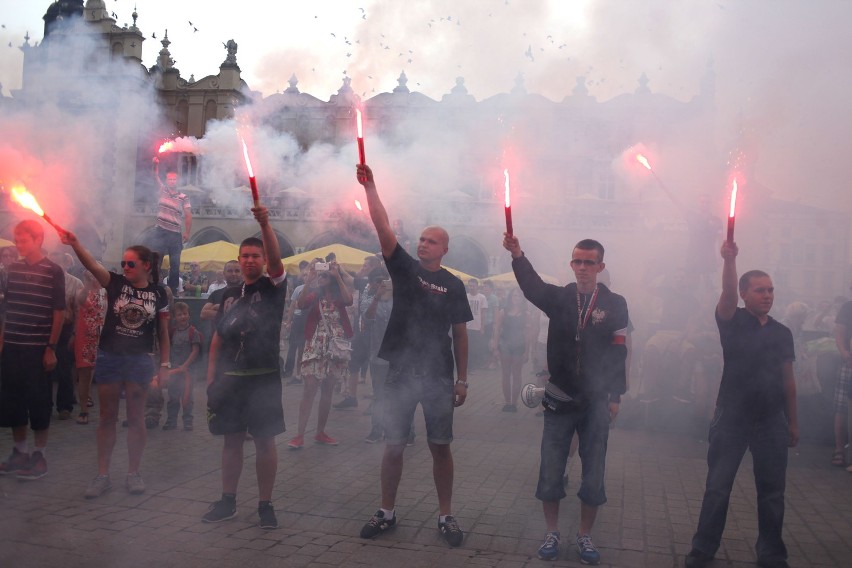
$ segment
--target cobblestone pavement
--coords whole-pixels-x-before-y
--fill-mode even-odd
[[[537,475],[541,419],[524,406],[515,414],[503,412],[497,372],[489,371],[472,376],[469,401],[456,412],[454,512],[467,535],[461,548],[451,549],[439,538],[436,526],[437,507],[428,448],[422,436],[408,450],[397,506],[398,528],[374,540],[361,540],[357,533],[379,504],[378,470],[383,448],[363,443],[371,420],[363,412],[370,399],[361,398],[358,410],[332,412],[328,432],[342,442],[335,448],[307,443],[303,450],[288,451],[286,444],[295,426],[301,386],[285,387],[285,416],[292,431],[278,438],[279,472],[273,498],[282,528],[268,532],[257,527],[253,444],[247,443],[236,518],[220,524],[201,524],[200,517],[220,494],[220,440],[214,439],[198,418],[194,432],[150,430],[142,469],[148,489],[142,496],[129,496],[122,485],[126,462],[125,439],[120,431],[112,466],[114,489],[99,499],[85,500],[81,494],[95,473],[95,425],[81,426],[71,421],[53,421],[47,455],[50,474],[39,481],[24,482],[0,476],[0,567],[120,567],[301,566],[512,567],[544,565],[534,556],[545,532],[540,504],[533,496]],[[677,431],[653,433],[615,428],[610,437],[606,476],[609,502],[601,509],[593,536],[601,552],[603,567],[681,567],[697,522],[706,468],[704,443]],[[832,448],[805,444],[790,453],[785,531],[792,566],[852,566],[852,475],[828,464]],[[713,566],[753,566],[756,534],[756,504],[750,459],[746,457],[735,485],[723,544]],[[575,534],[579,515],[575,494],[580,462],[571,461],[569,496],[563,503],[561,521],[562,535]],[[576,554],[564,537],[557,566],[580,566]],[[11,433],[0,432],[0,452],[5,457],[11,448]],[[196,408],[204,409],[204,390],[196,388]],[[422,418],[418,416],[417,431],[423,433]]]

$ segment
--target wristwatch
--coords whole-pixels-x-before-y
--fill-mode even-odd
[[[461,385],[467,388],[469,387],[469,383],[466,381],[457,380],[456,383],[457,385]]]

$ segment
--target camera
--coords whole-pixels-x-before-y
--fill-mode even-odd
[[[325,272],[329,271],[329,264],[328,262],[324,262],[322,263],[316,263],[314,266],[315,271],[318,272]]]

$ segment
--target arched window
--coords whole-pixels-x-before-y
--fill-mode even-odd
[[[204,108],[204,126],[203,126],[205,133],[209,122],[218,118],[217,114],[218,110],[218,106],[215,100],[208,100]]]
[[[193,247],[220,241],[225,241],[229,243],[233,243],[232,238],[224,231],[217,227],[206,227],[196,232],[195,232],[185,246],[186,248]]]
[[[184,99],[177,103],[175,111],[175,125],[177,133],[181,136],[186,136],[188,131],[188,113],[189,115],[188,102]]]

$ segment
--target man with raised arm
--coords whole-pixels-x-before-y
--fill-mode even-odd
[[[618,414],[621,396],[626,390],[626,370],[628,313],[626,300],[596,280],[605,267],[603,246],[597,240],[587,239],[579,241],[572,250],[570,265],[577,281],[562,287],[545,283],[524,254],[516,237],[505,232],[503,246],[511,253],[513,270],[524,296],[549,318],[547,345],[547,365],[551,375],[545,387],[540,472],[535,496],[541,501],[547,529],[544,542],[538,549],[538,558],[545,560],[556,560],[561,536],[558,526],[560,501],[566,496],[564,478],[572,437],[577,433],[582,470],[578,497],[580,501],[580,521],[575,541],[580,562],[597,566],[601,557],[590,536],[599,507],[607,501],[604,482],[605,461],[610,423]]]
[[[725,241],[720,249],[723,260],[722,289],[715,314],[723,350],[724,368],[715,411],[708,437],[708,474],[697,530],[685,562],[686,568],[700,568],[712,561],[719,547],[725,525],[730,495],[737,471],[747,449],[752,453],[758,505],[758,536],[756,546],[758,565],[767,568],[787,568],[787,551],[782,538],[788,447],[794,447],[798,441],[796,390],[793,368],[794,346],[791,331],[768,315],[774,301],[774,288],[770,275],[758,270],[747,271],[737,282],[736,258],[738,251],[737,244]],[[745,307],[738,307],[738,291]]]
[[[381,507],[361,530],[361,538],[372,538],[396,525],[395,501],[403,467],[403,454],[417,404],[421,404],[425,419],[428,445],[433,459],[433,475],[439,503],[438,529],[449,546],[460,546],[465,536],[452,514],[453,460],[450,445],[453,438],[453,408],[464,404],[468,389],[467,376],[468,346],[466,324],[472,317],[463,282],[441,267],[441,260],[448,251],[449,236],[443,228],[435,226],[426,227],[421,233],[417,247],[417,259],[412,258],[400,245],[378,194],[371,169],[365,165],[357,165],[357,180],[364,186],[370,215],[377,232],[382,252],[393,286],[393,307],[378,356],[390,362],[389,372],[384,386],[386,446],[381,465]],[[453,376],[454,364],[458,376],[454,384]]]
[[[279,525],[270,500],[277,471],[277,454],[275,436],[285,431],[282,402],[282,389],[279,367],[279,343],[281,323],[286,297],[286,274],[281,260],[278,239],[269,222],[268,210],[261,206],[251,209],[261,229],[262,240],[253,237],[245,239],[240,245],[238,258],[243,281],[241,285],[225,289],[219,310],[221,316],[211,342],[207,375],[208,393],[208,424],[211,434],[224,436],[222,455],[222,498],[212,504],[201,520],[208,523],[221,522],[236,517],[236,494],[243,463],[243,447],[247,433],[251,435],[256,449],[256,470],[259,498],[258,509],[259,527],[273,530]]]

